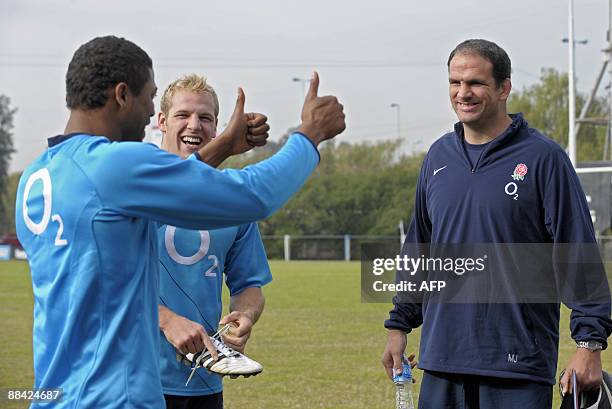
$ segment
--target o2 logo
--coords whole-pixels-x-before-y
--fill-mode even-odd
[[[208,231],[199,231],[200,239],[200,244],[198,250],[193,255],[186,257],[179,254],[175,246],[175,237],[176,227],[167,225],[164,238],[166,249],[169,255],[176,263],[189,266],[197,263],[203,259],[207,254],[210,247],[210,235]],[[212,261],[212,266],[205,271],[204,276],[209,277],[216,277],[217,275],[216,271],[219,269],[219,263],[218,258],[214,255],[208,255],[208,260]]]
[[[51,215],[52,209],[52,182],[49,172],[45,167],[31,174],[26,183],[23,196],[22,212],[24,221],[27,227],[34,235],[42,235],[46,230],[50,221],[56,222],[58,225],[57,233],[54,242],[55,246],[66,246],[69,242],[62,237],[64,226],[61,216],[58,214]],[[43,216],[40,222],[36,223],[30,217],[27,202],[33,186],[36,181],[41,181],[43,186]]]
[[[517,190],[518,192],[518,187],[516,183],[514,182],[509,182],[505,187],[505,193],[510,196],[513,196],[513,199],[516,200],[518,199],[518,195]]]
[[[524,163],[520,163],[515,166],[513,173],[512,172],[511,176],[514,181],[524,181],[525,177],[528,172],[528,166]],[[514,182],[510,182],[505,185],[504,190],[507,195],[512,196],[514,200],[518,200],[518,185]]]

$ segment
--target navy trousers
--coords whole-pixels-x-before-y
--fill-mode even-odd
[[[553,388],[551,385],[528,381],[459,374],[442,373],[430,371],[424,371],[419,396],[418,409],[551,409]]]
[[[164,395],[167,409],[223,409],[223,393],[220,392],[215,394],[199,396],[186,396]]]

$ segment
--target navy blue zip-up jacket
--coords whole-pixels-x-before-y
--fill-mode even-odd
[[[521,114],[512,115],[512,123],[506,131],[488,144],[473,168],[463,147],[463,128],[461,123],[455,124],[455,131],[445,135],[432,145],[424,161],[417,186],[414,214],[405,243],[595,243],[595,237],[586,198],[569,158],[560,146],[528,125]],[[427,370],[529,380],[554,384],[558,353],[560,304],[488,304],[400,303],[397,296],[385,328],[408,332],[422,324],[419,366]],[[598,340],[607,346],[607,338],[612,331],[611,308],[609,301],[602,304],[567,304],[571,309],[570,329],[574,340]],[[512,178],[518,164],[525,164],[523,180]]]

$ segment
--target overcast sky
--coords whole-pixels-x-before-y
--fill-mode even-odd
[[[17,111],[14,132],[17,151],[13,158],[11,170],[21,170],[46,148],[46,138],[63,132],[68,113],[65,107],[64,77],[69,60],[78,46],[96,36],[111,34],[125,37],[143,47],[153,59],[156,79],[160,91],[177,76],[191,71],[206,75],[219,94],[221,102],[220,124],[225,123],[233,110],[236,88],[243,85],[247,99],[247,110],[264,112],[270,117],[271,138],[276,139],[297,122],[303,94],[302,84],[292,81],[293,77],[307,78],[314,68],[321,76],[321,94],[334,93],[344,103],[348,127],[340,139],[347,141],[376,141],[396,137],[396,111],[390,104],[400,104],[401,133],[407,148],[426,149],[429,144],[452,126],[455,119],[448,102],[446,60],[451,49],[463,39],[478,37],[493,40],[507,50],[513,63],[513,85],[516,90],[536,82],[542,67],[553,67],[567,72],[567,46],[559,40],[567,34],[567,0],[484,0],[376,1],[314,0],[299,2],[285,0],[229,1],[51,0],[1,0],[0,7],[0,94],[8,95]],[[575,0],[575,21],[576,39],[589,39],[588,45],[576,45],[578,89],[584,92],[591,87],[603,59],[609,11],[607,0]]]

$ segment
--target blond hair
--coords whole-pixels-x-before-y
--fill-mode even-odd
[[[185,90],[197,93],[207,93],[211,95],[214,103],[214,114],[217,119],[219,112],[219,104],[218,97],[213,87],[207,83],[207,78],[193,73],[182,76],[171,83],[164,92],[161,99],[161,110],[164,115],[168,116],[172,104],[172,100],[177,90]]]

